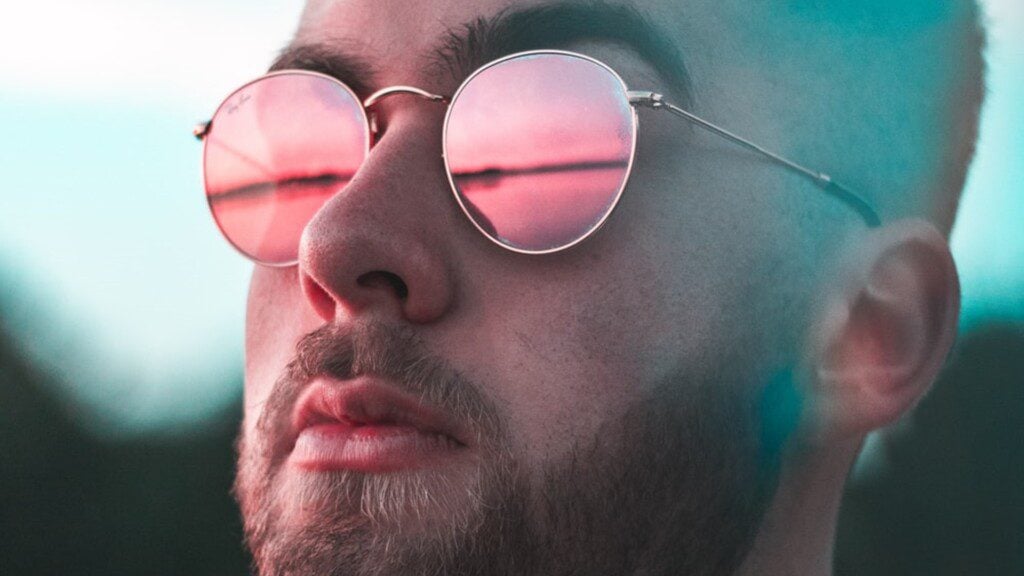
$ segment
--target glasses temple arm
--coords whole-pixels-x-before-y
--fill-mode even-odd
[[[713,124],[665,100],[661,94],[647,91],[628,91],[628,96],[630,104],[666,110],[708,131],[723,137],[740,146],[763,155],[778,164],[811,179],[825,191],[847,204],[861,216],[870,228],[879,227],[881,221],[875,210],[862,198],[850,190],[836,182],[827,174],[815,171],[783,157],[748,140]]]

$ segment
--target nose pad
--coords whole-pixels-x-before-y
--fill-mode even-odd
[[[381,133],[381,128],[379,120],[379,116],[376,111],[367,111],[367,117],[371,140],[371,145],[377,142]]]

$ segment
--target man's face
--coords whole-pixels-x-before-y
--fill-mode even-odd
[[[264,573],[513,573],[623,573],[641,568],[699,574],[723,573],[735,567],[750,544],[772,485],[759,436],[758,403],[765,382],[789,361],[792,326],[781,319],[793,298],[785,282],[796,233],[768,215],[781,204],[779,189],[798,185],[721,143],[651,109],[640,112],[636,164],[620,205],[604,227],[581,245],[557,254],[530,257],[499,248],[477,231],[456,204],[445,176],[440,147],[444,105],[398,96],[378,109],[385,130],[351,184],[323,207],[304,232],[298,267],[255,267],[248,306],[245,416],[237,491],[256,561]],[[483,2],[311,2],[294,45],[318,44],[365,63],[373,74],[362,80],[370,90],[402,84],[450,96],[463,78],[424,63],[451,33],[520,4],[496,0]],[[680,9],[668,2],[642,6],[679,45],[693,73],[709,70],[714,41],[728,44],[723,17],[707,2]],[[632,89],[667,91],[666,74],[625,44],[608,41],[597,26],[593,35],[549,46],[579,51],[610,64]],[[723,91],[701,104],[706,117],[731,119],[749,133],[772,133],[770,124],[753,125],[754,113],[736,114],[729,95],[761,89],[750,72],[725,69],[703,84]]]

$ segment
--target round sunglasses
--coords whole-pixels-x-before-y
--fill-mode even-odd
[[[385,87],[361,101],[351,88],[330,76],[303,70],[276,71],[243,85],[224,100],[210,121],[197,125],[193,134],[204,142],[203,169],[206,197],[213,216],[224,237],[245,256],[262,265],[285,266],[296,264],[301,233],[320,208],[350,182],[369,153],[378,131],[374,105],[393,95],[406,94],[448,104],[443,130],[442,152],[447,176],[458,205],[476,228],[496,245],[523,254],[546,254],[570,248],[591,236],[605,223],[619,201],[632,171],[637,139],[637,108],[643,106],[667,111],[813,180],[826,192],[852,207],[870,227],[879,226],[879,217],[867,202],[826,175],[787,159],[673,105],[656,92],[629,90],[622,78],[606,64],[582,54],[558,50],[536,50],[509,55],[485,65],[469,76],[450,99],[409,86]]]

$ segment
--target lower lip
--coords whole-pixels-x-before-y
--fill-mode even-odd
[[[387,472],[427,467],[457,455],[462,446],[447,436],[428,433],[408,425],[386,425],[382,424],[354,425],[339,423],[317,425],[304,429],[297,439],[290,458],[292,464],[302,469],[313,471],[329,471],[346,470],[370,473]]]

